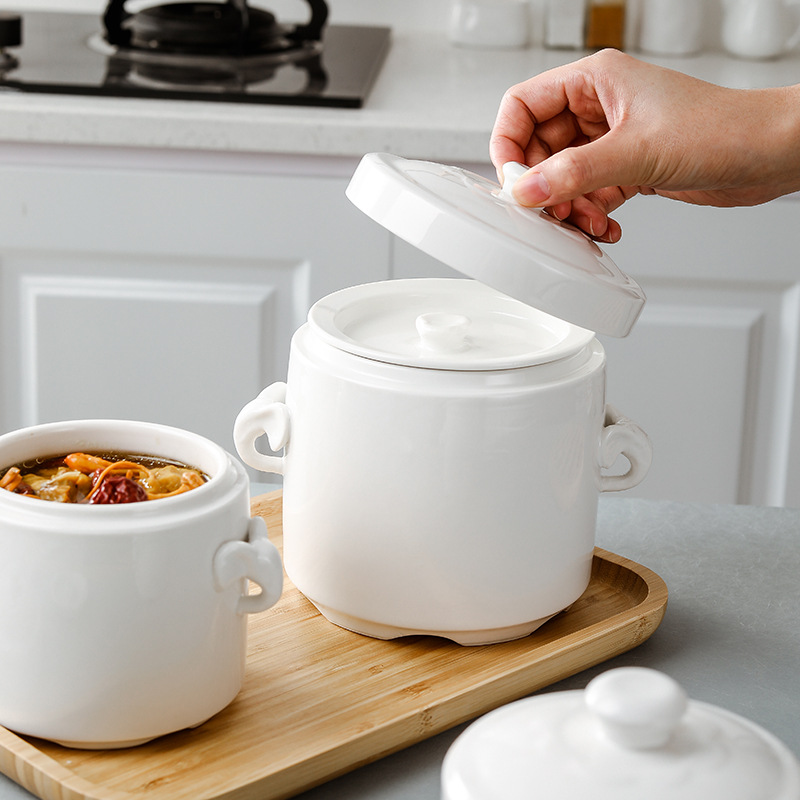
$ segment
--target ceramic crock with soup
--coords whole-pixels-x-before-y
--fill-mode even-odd
[[[292,339],[287,383],[272,384],[240,412],[233,435],[241,459],[260,470],[283,474],[284,562],[291,580],[331,622],[380,639],[415,634],[440,635],[464,644],[484,644],[525,636],[576,600],[586,589],[590,575],[599,491],[626,489],[641,480],[650,465],[650,442],[642,430],[605,403],[605,354],[592,329],[625,336],[645,302],[642,292],[589,238],[539,212],[522,208],[496,184],[460,169],[373,153],[362,160],[347,191],[352,201],[394,233],[476,279],[397,280],[351,287],[319,300]],[[625,475],[603,475],[622,453],[631,464]],[[255,443],[266,432],[272,451],[284,450],[284,456],[263,454]]]
[[[281,595],[283,575],[279,554],[268,538],[263,520],[249,517],[249,482],[242,465],[214,443],[187,431],[143,422],[90,420],[39,425],[0,436],[0,467],[75,451],[123,453],[164,458],[197,468],[208,476],[207,482],[178,496],[116,505],[94,505],[53,502],[0,490],[0,724],[15,731],[77,747],[105,748],[127,746],[204,722],[231,702],[241,687],[244,672],[247,615],[271,607]],[[260,585],[261,593],[248,594],[247,578]]]

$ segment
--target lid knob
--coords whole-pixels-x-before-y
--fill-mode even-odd
[[[587,707],[600,722],[606,735],[616,743],[628,749],[641,750],[658,748],[666,744],[678,726],[688,706],[688,698],[681,686],[670,677],[656,670],[634,667],[627,667],[608,671],[595,678],[587,685],[584,697]]]
[[[466,350],[469,344],[467,336],[470,324],[470,318],[459,314],[444,312],[432,312],[419,315],[416,319],[416,328],[424,348],[440,353],[454,353]]]
[[[513,200],[512,190],[517,180],[529,170],[529,167],[519,162],[507,162],[502,166],[503,180],[503,186],[500,195],[509,200]]]

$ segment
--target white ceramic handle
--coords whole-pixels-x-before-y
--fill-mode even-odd
[[[262,588],[259,594],[241,594],[237,604],[237,612],[241,614],[264,611],[277,603],[283,591],[283,571],[281,559],[277,549],[268,539],[266,523],[259,517],[253,517],[250,521],[247,541],[227,541],[218,548],[213,558],[213,570],[215,586],[219,592],[246,578]]]
[[[233,437],[235,446],[240,457],[246,464],[261,471],[282,474],[284,470],[284,461],[282,457],[266,455],[256,449],[256,442],[262,435],[267,434],[270,448],[277,452],[287,445],[290,435],[290,415],[284,401],[286,397],[286,383],[276,382],[264,389],[258,396],[241,410],[234,423]]]
[[[652,462],[652,445],[650,439],[641,427],[623,416],[611,404],[605,407],[605,426],[601,434],[600,451],[600,468],[610,468],[621,454],[630,462],[630,469],[623,475],[600,475],[600,491],[622,491],[633,487],[640,483],[646,475]]]
[[[445,354],[462,352],[469,347],[468,335],[470,324],[470,319],[464,315],[442,312],[433,312],[419,315],[414,322],[422,347],[435,353]]]
[[[688,699],[685,692],[679,684],[667,675],[653,669],[637,667],[624,667],[607,671],[590,681],[583,694],[586,706],[599,722],[606,736],[627,750],[645,750],[659,748],[667,744],[680,723],[688,707]]]
[[[507,200],[515,203],[512,193],[513,188],[519,178],[526,174],[530,168],[519,162],[507,162],[502,165],[503,184],[500,195]]]

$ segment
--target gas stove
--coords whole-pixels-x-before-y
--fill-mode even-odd
[[[110,0],[103,14],[32,12],[23,15],[0,14],[0,90],[60,94],[223,101],[228,102],[362,108],[390,47],[390,30],[384,26],[327,25],[328,9],[325,0],[306,0],[311,11],[307,23],[284,24],[267,10],[250,5],[249,0],[199,0],[153,5],[130,14],[125,8],[126,0]]]

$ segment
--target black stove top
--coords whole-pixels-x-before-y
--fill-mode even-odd
[[[112,0],[103,19],[93,14],[33,12],[22,15],[21,44],[16,45],[14,35],[3,36],[16,28],[16,20],[0,17],[0,90],[60,94],[223,101],[227,102],[361,108],[382,65],[390,44],[390,29],[381,26],[325,25],[327,13],[323,0],[309,0],[313,13],[307,25],[282,25],[267,11],[249,6],[247,0],[166,3],[132,15],[123,12],[124,1]]]

